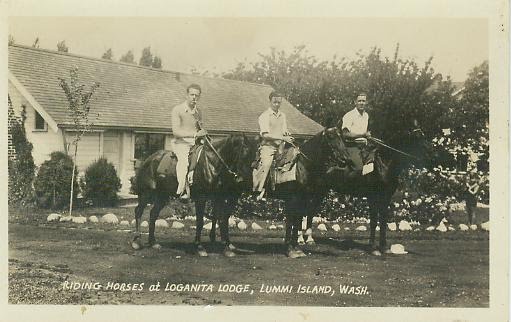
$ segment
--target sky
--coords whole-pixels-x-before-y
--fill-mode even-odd
[[[206,18],[152,17],[9,17],[9,34],[13,36],[17,44],[30,46],[38,36],[41,48],[55,50],[57,42],[65,40],[70,53],[99,58],[108,48],[112,48],[115,61],[129,50],[133,51],[137,62],[144,47],[150,46],[152,53],[161,57],[163,62],[163,69],[181,72],[190,72],[192,68],[216,73],[229,71],[240,62],[254,62],[258,60],[258,53],[269,53],[271,47],[289,52],[296,46],[305,45],[309,53],[321,60],[330,60],[334,57],[356,58],[356,52],[368,53],[371,48],[376,46],[382,49],[383,55],[392,57],[399,42],[401,58],[412,58],[422,65],[430,56],[434,57],[432,66],[436,71],[457,81],[465,81],[469,70],[488,59],[488,25],[486,19],[444,18],[341,18],[334,17],[308,18]]]

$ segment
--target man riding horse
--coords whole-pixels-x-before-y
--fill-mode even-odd
[[[282,152],[283,146],[285,142],[292,143],[293,139],[288,131],[286,115],[280,109],[282,101],[283,95],[273,90],[269,95],[270,107],[259,116],[258,121],[262,140],[259,149],[259,162],[253,173],[253,190],[258,193],[257,199],[262,200],[266,190],[265,185],[275,157],[278,151]]]
[[[171,144],[171,148],[177,158],[176,172],[178,183],[178,187],[176,193],[181,199],[188,199],[190,194],[187,179],[190,158],[189,157],[191,148],[194,146],[198,138],[203,137],[208,133],[201,127],[202,118],[202,114],[197,104],[200,98],[201,92],[201,87],[197,84],[192,84],[187,87],[187,96],[186,101],[174,107],[171,113],[173,137]],[[163,163],[162,167],[166,166]]]
[[[368,141],[371,137],[371,133],[368,129],[369,114],[366,112],[367,100],[367,95],[364,93],[359,93],[355,102],[355,107],[343,116],[341,127],[342,133],[346,146],[346,150],[354,167],[354,171],[366,174],[371,172],[373,167],[372,162],[374,158],[374,151]]]

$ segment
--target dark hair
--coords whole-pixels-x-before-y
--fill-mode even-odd
[[[281,93],[276,91],[272,91],[269,95],[269,100],[271,101],[273,97],[284,97]]]
[[[367,94],[364,92],[359,92],[361,93],[357,94],[356,98],[354,99],[356,99],[360,96],[365,96],[367,99]]]
[[[187,90],[187,92],[188,94],[190,89],[195,89],[199,91],[201,93],[202,91],[200,85],[196,84],[197,83],[193,83],[189,85],[186,90]]]

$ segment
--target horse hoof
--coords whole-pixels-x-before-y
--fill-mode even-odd
[[[198,246],[197,249],[197,253],[199,256],[200,257],[208,257],[208,253],[206,251],[203,247],[204,246]]]
[[[297,251],[293,250],[289,250],[287,253],[287,257],[291,258],[292,259],[298,258],[301,257]]]
[[[371,253],[372,255],[377,256],[382,256],[382,253],[378,250],[373,250]]]
[[[156,243],[157,244],[154,244],[151,246],[152,248],[157,250],[161,250],[162,246],[161,245]]]
[[[233,251],[227,248],[226,248],[223,253],[225,257],[235,257],[236,255]]]
[[[309,240],[305,243],[308,245],[316,245],[316,242],[313,240]]]
[[[300,257],[306,257],[307,255],[300,249],[296,249],[295,251],[299,258]]]

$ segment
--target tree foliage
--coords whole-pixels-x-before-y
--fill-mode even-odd
[[[41,164],[34,182],[34,187],[38,206],[45,208],[57,209],[61,209],[67,206],[72,193],[74,201],[79,191],[77,181],[73,182],[74,187],[71,191],[69,187],[72,181],[72,177],[77,174],[77,169],[73,166],[73,162],[71,158],[63,152],[58,151],[51,153],[50,160],[47,160]]]
[[[112,60],[113,58],[113,52],[111,48],[110,48],[102,55],[102,59]]]
[[[153,61],[151,66],[152,68],[161,69],[162,67],[162,61],[160,57],[158,56],[154,56]]]
[[[57,43],[57,50],[60,52],[67,52],[65,53],[69,52],[69,48],[67,46],[65,42],[65,40],[63,40]]]
[[[290,54],[272,48],[268,54],[259,54],[260,60],[253,63],[241,63],[228,73],[224,73],[224,78],[267,84],[284,93],[286,99],[303,113],[326,127],[337,125],[345,113],[354,108],[354,101],[358,93],[364,92],[368,95],[370,126],[375,135],[385,138],[398,137],[405,134],[413,125],[413,120],[418,120],[423,129],[430,137],[439,132],[443,125],[450,121],[442,119],[455,100],[451,98],[454,87],[449,79],[443,80],[441,75],[435,73],[431,66],[432,58],[420,65],[412,59],[404,59],[399,56],[399,46],[396,47],[393,57],[384,57],[379,48],[372,48],[367,55],[359,52],[354,60],[340,59],[334,56],[330,61],[321,61],[309,54],[304,46],[297,46]]]
[[[134,56],[132,51],[130,49],[125,55],[121,56],[120,61],[126,63],[134,64]]]
[[[489,123],[489,68],[488,61],[484,61],[481,65],[475,67],[471,70],[467,79],[464,84],[464,88],[460,94],[461,96],[457,109],[455,109],[453,117],[456,121],[455,133],[461,138],[478,140],[480,135],[487,127]]]
[[[151,67],[153,63],[153,55],[152,55],[150,47],[145,47],[144,49],[143,47],[142,53],[140,58],[139,63],[140,66],[144,66]]]
[[[14,45],[15,43],[15,38],[11,35],[9,33],[8,40],[8,46]]]
[[[16,157],[13,159],[9,158],[8,163],[8,200],[10,205],[19,205],[23,206],[31,203],[33,196],[33,182],[35,175],[35,163],[32,155],[33,145],[27,140],[25,129],[25,106],[22,106],[21,117],[14,117],[9,120],[8,132],[11,136],[12,144],[16,152]],[[8,104],[9,114],[14,115],[12,103],[8,95]]]
[[[89,201],[90,200],[94,206],[115,206],[118,201],[117,193],[121,187],[121,182],[118,176],[115,168],[113,164],[109,162],[104,158],[100,158],[86,169],[84,177],[81,183],[82,192],[85,200]]]

